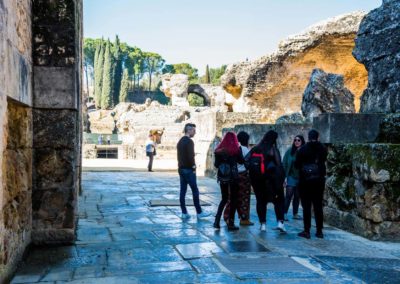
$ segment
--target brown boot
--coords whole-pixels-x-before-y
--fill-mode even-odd
[[[247,219],[248,220],[240,220],[240,225],[243,226],[250,226],[254,225],[254,223]]]

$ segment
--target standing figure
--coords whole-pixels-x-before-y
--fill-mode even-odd
[[[180,205],[182,213],[182,219],[186,219],[190,218],[186,208],[185,200],[187,189],[188,183],[192,191],[194,205],[196,209],[198,219],[199,218],[203,218],[209,216],[210,214],[203,212],[201,207],[199,197],[199,190],[197,186],[196,173],[195,154],[194,147],[194,143],[192,139],[196,133],[196,125],[191,123],[187,123],[184,128],[184,135],[179,141],[177,145],[178,170],[180,178]]]
[[[298,135],[294,138],[292,146],[286,151],[284,156],[282,164],[285,171],[285,177],[284,187],[286,188],[285,203],[285,221],[288,221],[287,216],[288,211],[293,198],[293,219],[300,219],[302,218],[298,215],[299,203],[300,202],[298,189],[299,177],[299,171],[294,165],[296,157],[298,151],[305,143],[304,137],[302,135]]]
[[[237,209],[238,214],[240,221],[240,226],[250,226],[255,224],[250,221],[250,209],[251,189],[251,185],[249,175],[247,170],[244,164],[237,164],[238,172],[238,188]],[[249,152],[249,134],[243,131],[241,131],[237,134],[237,138],[239,142],[243,157],[245,157]],[[224,214],[224,219],[227,223],[229,219],[230,209],[230,202],[229,200],[225,207]]]
[[[156,152],[156,145],[154,141],[153,140],[153,136],[152,134],[148,134],[148,140],[147,138],[145,147],[146,149],[146,155],[149,159],[148,166],[148,170],[149,172],[153,172],[152,168],[153,164],[154,157]]]
[[[222,198],[219,204],[214,224],[214,228],[219,229],[220,227],[220,221],[224,208],[228,201],[229,198],[230,204],[228,224],[228,230],[238,230],[239,228],[234,225],[235,215],[237,204],[237,197],[239,189],[238,183],[239,183],[238,163],[243,165],[244,161],[242,153],[236,134],[232,132],[227,132],[217,147],[214,153],[215,155],[215,160],[214,164],[217,169],[217,178],[220,185]]]
[[[269,130],[264,136],[260,142],[254,147],[250,151],[246,158],[249,170],[250,180],[256,196],[257,205],[256,206],[257,212],[259,219],[261,231],[266,231],[266,222],[267,206],[269,202],[273,203],[277,221],[277,227],[275,228],[282,232],[286,232],[284,224],[284,188],[283,190],[284,174],[279,151],[276,146],[276,142],[278,135],[274,130]]]
[[[304,230],[297,235],[308,239],[310,238],[311,218],[311,206],[313,206],[316,225],[316,238],[323,238],[323,204],[322,204],[325,185],[326,168],[325,164],[327,157],[327,150],[319,141],[319,133],[315,130],[310,130],[308,134],[308,142],[302,147],[298,151],[295,163],[296,168],[298,168],[300,173],[299,178],[299,190],[303,211]]]
[[[110,135],[107,135],[107,144],[110,145],[111,143],[111,139]]]

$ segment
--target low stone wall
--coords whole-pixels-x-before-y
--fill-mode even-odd
[[[374,240],[381,240],[400,241],[400,156],[400,145],[396,144],[348,144],[344,145],[330,145],[328,160],[328,176],[326,184],[325,198],[326,202],[325,211],[326,221],[330,224]]]
[[[272,130],[276,131],[278,134],[278,138],[277,142],[278,148],[282,156],[283,156],[286,150],[291,146],[293,142],[293,138],[297,135],[303,135],[306,140],[307,138],[308,131],[312,128],[312,124],[305,123],[303,124],[250,124],[238,125],[233,128],[224,129],[223,132],[224,133],[228,131],[233,131],[236,133],[243,131],[247,132],[250,136],[250,144],[257,144],[262,138],[267,131]]]

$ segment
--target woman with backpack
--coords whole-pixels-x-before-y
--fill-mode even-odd
[[[237,203],[238,185],[238,179],[239,177],[237,165],[245,163],[243,157],[236,134],[232,132],[227,132],[217,147],[214,153],[215,155],[215,166],[218,170],[217,177],[220,186],[222,198],[219,205],[214,224],[214,228],[220,229],[220,220],[225,206],[230,197],[230,210],[228,224],[228,230],[231,231],[240,229],[234,224]]]
[[[240,226],[250,226],[255,224],[250,221],[250,209],[251,189],[251,185],[249,177],[248,172],[244,164],[238,164],[238,184],[237,207],[237,211],[240,221]],[[248,133],[244,131],[240,131],[237,136],[239,142],[243,157],[247,155],[249,151],[249,139],[250,137]],[[230,202],[229,200],[225,207],[223,215],[225,221],[228,222],[229,218],[230,210]]]
[[[285,178],[284,187],[286,187],[285,204],[285,221],[288,221],[287,214],[293,197],[293,219],[303,219],[298,215],[299,203],[300,198],[299,197],[298,187],[299,179],[299,170],[294,166],[298,150],[305,144],[305,138],[301,135],[297,135],[294,139],[291,147],[287,150],[285,154],[282,162],[285,172],[286,180]]]
[[[273,203],[276,216],[278,223],[276,228],[282,232],[286,232],[284,224],[284,189],[283,191],[284,174],[279,151],[276,146],[276,141],[278,137],[278,133],[270,129],[264,136],[260,142],[256,146],[252,148],[250,152],[246,157],[246,163],[249,169],[250,178],[256,197],[256,204],[257,214],[259,218],[261,231],[266,231],[266,223],[267,205],[270,201]]]

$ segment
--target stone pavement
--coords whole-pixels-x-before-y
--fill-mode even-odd
[[[291,220],[287,224],[288,234],[281,234],[273,229],[275,224],[273,210],[269,207],[267,232],[260,232],[257,224],[251,227],[242,227],[236,232],[228,232],[224,225],[220,231],[212,229],[213,216],[197,221],[193,207],[188,208],[193,217],[187,221],[180,220],[180,207],[148,207],[150,199],[178,199],[179,181],[177,173],[117,172],[84,172],[83,177],[83,193],[79,200],[79,223],[76,244],[72,246],[50,247],[33,247],[11,283],[95,283],[99,284],[126,283],[400,283],[400,244],[374,242],[331,227],[325,229],[325,240],[313,238],[309,240],[299,238],[295,235],[301,228],[301,221]],[[198,178],[202,200],[211,204],[203,210],[214,213],[220,198],[218,186],[214,180],[207,178]],[[251,220],[256,221],[254,196],[252,196]]]

